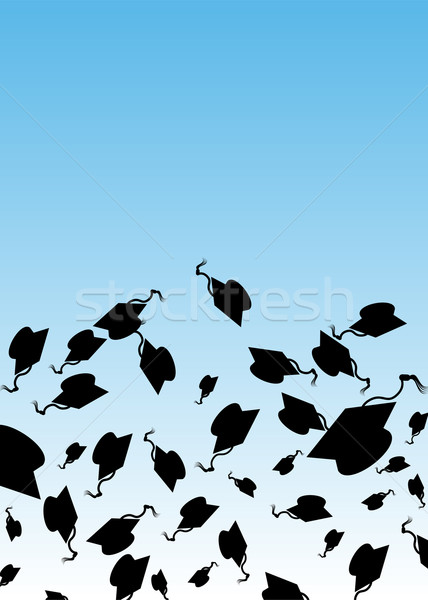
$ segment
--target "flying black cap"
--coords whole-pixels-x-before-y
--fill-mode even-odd
[[[16,360],[15,369],[15,375],[39,362],[42,354],[48,332],[48,328],[34,333],[30,327],[24,327],[16,334],[11,343],[9,349],[9,357]]]
[[[313,359],[322,371],[331,376],[337,376],[341,372],[353,377],[354,373],[351,356],[348,349],[336,340],[321,331],[320,334],[320,345],[312,350]]]
[[[219,506],[208,504],[204,497],[195,497],[195,498],[187,502],[180,511],[182,519],[178,526],[178,529],[197,528],[202,527],[206,522],[214,513],[219,507]]]
[[[300,374],[283,352],[265,349],[250,347],[249,349],[253,357],[254,361],[250,368],[252,374],[263,381],[270,383],[281,383],[286,375],[296,375]]]
[[[283,425],[292,431],[301,435],[305,435],[312,429],[324,431],[324,426],[318,413],[314,405],[305,401],[284,393],[282,393],[284,407],[285,408],[278,412],[278,416]]]
[[[139,519],[131,519],[112,518],[107,522],[93,535],[86,541],[101,546],[102,553],[106,555],[112,555],[122,551],[129,547],[133,542],[135,538],[131,532],[139,522]]]
[[[268,588],[262,592],[262,598],[265,600],[305,600],[305,596],[302,595],[298,585],[289,581],[266,572],[266,576]]]
[[[134,559],[130,554],[126,554],[119,559],[113,568],[110,578],[111,585],[117,588],[116,600],[122,600],[139,590],[142,586],[147,567],[150,557],[148,556],[138,559]]]
[[[123,339],[136,332],[142,324],[142,320],[138,317],[146,305],[129,302],[125,303],[119,303],[114,307],[95,324],[95,327],[107,330],[111,340],[118,340]]]
[[[71,361],[78,361],[89,360],[104,343],[107,340],[95,336],[92,330],[88,329],[80,332],[73,336],[69,341],[67,345],[70,351],[65,360],[68,362]]]
[[[351,329],[364,333],[373,337],[378,337],[406,324],[406,323],[394,315],[395,308],[393,304],[383,302],[379,302],[365,306],[360,312],[361,319],[351,326]]]
[[[7,488],[35,498],[40,498],[38,487],[35,478],[34,472],[44,464],[45,460],[44,454],[38,445],[30,438],[21,432],[5,425],[0,425],[0,455],[4,457],[0,471],[0,485]]]
[[[350,563],[349,568],[350,574],[356,577],[355,587],[355,591],[360,590],[380,578],[388,550],[390,546],[386,546],[375,549],[368,543],[361,546],[355,553]]]
[[[298,498],[296,505],[286,510],[306,522],[328,518],[332,516],[325,508],[326,501],[322,497],[315,495],[305,495]]]
[[[99,440],[93,452],[92,459],[94,463],[99,465],[99,479],[102,479],[121,468],[122,468],[125,462],[130,443],[133,434],[126,435],[118,438],[113,432],[108,432]]]
[[[219,540],[219,546],[221,553],[226,560],[232,558],[239,568],[244,558],[247,546],[246,542],[236,521],[235,521],[229,530],[224,530],[220,532],[218,542]]]
[[[233,403],[224,408],[216,417],[213,422],[211,428],[211,432],[217,439],[214,449],[214,453],[242,444],[245,440],[259,412],[259,409],[251,410],[242,410],[239,404]]]
[[[67,485],[57,497],[49,497],[45,499],[43,512],[45,523],[50,532],[58,531],[64,541],[67,542],[78,519]]]

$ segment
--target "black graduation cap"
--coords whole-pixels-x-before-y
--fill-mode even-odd
[[[46,596],[46,600],[68,600],[67,597],[60,593],[52,591],[46,591],[48,590],[45,591],[47,598]]]
[[[40,499],[40,495],[34,473],[39,468],[44,464],[45,460],[44,454],[38,445],[30,438],[21,432],[13,428],[4,425],[0,425],[0,454],[3,458],[0,473],[0,485],[7,488],[32,497]]]
[[[154,463],[154,470],[173,493],[176,484],[179,479],[184,479],[186,472],[184,464],[179,455],[174,451],[166,452],[152,442],[148,437],[150,435],[155,432],[154,429],[146,433],[144,437],[144,441],[150,443],[152,447],[151,457]]]
[[[392,304],[384,302],[379,302],[365,306],[360,312],[361,319],[351,326],[352,330],[358,331],[373,337],[378,337],[406,324],[406,323],[394,314],[395,306]]]
[[[380,548],[374,549],[370,544],[366,543],[361,546],[354,554],[349,566],[349,570],[350,574],[356,577],[355,587],[355,591],[361,590],[367,586],[366,592],[370,588],[373,582],[380,578],[388,550],[390,546],[385,546]]]
[[[215,505],[211,505],[207,503],[206,498],[200,496],[194,498],[186,503],[181,509],[180,512],[182,519],[177,528],[176,532],[170,537],[164,532],[161,534],[169,541],[175,541],[177,533],[186,533],[196,528],[202,527],[206,522],[216,511],[220,507]]]
[[[116,600],[122,600],[128,597],[132,597],[133,594],[141,588],[147,568],[150,557],[148,556],[138,559],[134,559],[130,554],[126,554],[119,559],[113,568],[110,577],[110,581],[111,585],[117,588]]]
[[[250,575],[245,572],[244,568],[247,558],[246,554],[247,544],[236,521],[235,521],[229,530],[224,530],[220,532],[218,540],[219,544],[219,548],[221,553],[225,559],[232,559],[237,566],[241,568],[241,572],[245,575],[245,578],[237,581],[240,582],[247,581]]]
[[[383,506],[383,502],[386,496],[387,496],[391,493],[395,496],[395,492],[391,489],[386,493],[382,492],[373,494],[363,501],[361,503],[366,505],[370,511],[377,510]]]
[[[73,557],[63,559],[63,562],[74,560],[78,553],[71,548],[71,543],[76,534],[76,524],[78,517],[67,486],[65,486],[61,493],[56,497],[51,496],[47,498],[44,503],[43,513],[46,526],[52,532],[58,531],[64,542],[68,542],[68,547]]]
[[[195,466],[199,467],[205,472],[210,472],[214,471],[213,463],[216,457],[227,454],[236,446],[242,444],[245,440],[259,412],[259,409],[251,410],[242,410],[239,404],[233,403],[224,408],[216,417],[213,422],[211,428],[211,432],[217,439],[214,449],[214,455],[211,460],[209,468],[205,468],[199,461]],[[227,453],[222,451],[227,449]]]
[[[13,567],[13,565],[11,564],[7,564],[0,572],[0,586],[5,586],[12,582],[13,581],[20,570],[20,568]]]
[[[74,442],[66,449],[66,453],[67,457],[63,465],[58,465],[59,469],[60,468],[64,470],[67,464],[71,464],[80,458],[83,453],[87,447],[85,446],[81,446],[78,442]]]
[[[167,587],[167,581],[164,574],[161,569],[157,574],[152,575],[151,580],[152,586],[155,591],[159,591],[164,597],[167,600],[167,599],[166,595],[168,590]]]
[[[137,331],[143,322],[139,317],[146,305],[128,302],[126,303],[119,303],[114,307],[96,323],[94,326],[108,331],[109,338],[113,340],[118,340],[126,338]]]
[[[265,600],[309,600],[307,595],[301,592],[298,585],[289,581],[266,572],[266,576],[268,588],[262,592],[262,598]]]
[[[380,474],[385,471],[388,473],[395,472],[399,472],[410,466],[405,460],[404,456],[395,456],[390,459],[388,465],[380,470],[376,468],[377,473]]]
[[[29,373],[33,365],[40,361],[47,335],[48,329],[33,332],[30,327],[24,327],[16,334],[11,343],[9,349],[9,354],[10,358],[15,359],[15,377],[12,389],[2,385],[0,389],[5,390],[11,393],[18,391],[17,382],[18,378]]]
[[[418,436],[425,427],[428,416],[428,413],[421,414],[420,412],[415,412],[412,416],[409,421],[409,426],[412,430],[411,442],[406,441],[406,443],[410,445],[414,443],[414,437]]]
[[[424,486],[418,474],[412,479],[408,479],[408,489],[411,495],[415,495],[419,500],[421,502],[421,506],[418,508],[424,508],[425,504],[423,500],[424,496]]]
[[[85,360],[89,360],[102,345],[106,340],[95,336],[92,330],[88,329],[80,332],[73,336],[69,341],[67,345],[70,351],[60,369],[58,370],[52,365],[49,366],[56,374],[63,374],[63,368],[67,365],[75,365]]]
[[[294,460],[298,454],[304,454],[300,450],[296,450],[294,454],[288,456],[281,459],[272,470],[277,471],[282,475],[285,475],[291,472],[294,468]]]
[[[311,374],[315,376],[311,382],[314,386],[317,378],[317,374],[315,370],[303,371],[295,360],[287,358],[283,352],[258,348],[248,347],[253,357],[254,361],[250,368],[252,374],[263,381],[270,383],[281,383],[287,375]]]
[[[98,476],[99,482],[97,488],[97,493],[93,494],[88,491],[84,493],[94,498],[98,498],[102,495],[101,488],[102,483],[113,478],[117,470],[123,467],[127,454],[132,436],[132,433],[118,438],[113,432],[108,432],[99,440],[93,452],[92,459],[94,463],[99,465],[99,472]]]
[[[335,339],[320,331],[320,345],[312,350],[312,354],[313,358],[320,369],[330,376],[336,376],[341,372],[350,376],[355,377],[361,381],[366,382],[367,386],[360,391],[363,392],[370,387],[370,378],[361,378],[358,373],[356,361],[351,358],[349,350]]]
[[[428,569],[428,540],[419,535],[415,535],[412,531],[406,530],[406,526],[412,522],[412,519],[409,517],[406,522],[402,524],[401,532],[404,534],[406,533],[411,535],[414,541],[413,546],[415,550],[418,554],[420,559],[421,564]]]
[[[10,511],[13,507],[8,507],[5,511],[7,515],[6,524],[6,529],[11,542],[16,538],[21,536],[22,532],[22,528],[21,523],[13,518]]]
[[[327,429],[325,419],[316,409],[314,405],[310,403],[297,398],[288,394],[282,393],[284,408],[278,412],[278,417],[285,427],[298,434],[304,435],[308,433],[310,429],[321,430]]]
[[[370,467],[382,457],[388,449],[392,441],[392,435],[384,427],[396,403],[389,403],[347,408],[340,415],[308,455],[309,458],[319,458],[335,460],[339,472],[344,475],[352,475],[360,472]]]
[[[323,554],[319,554],[320,557],[325,558],[327,553],[331,551],[338,546],[345,532],[339,532],[335,529],[331,529],[327,534],[324,539],[326,546],[325,550]]]
[[[207,287],[208,291],[213,298],[215,306],[238,325],[241,326],[242,322],[242,313],[250,309],[252,304],[249,296],[241,284],[234,280],[228,280],[225,284],[214,278],[211,278],[199,269],[206,264],[206,260],[204,259],[196,268],[196,276],[202,275],[207,278],[208,282]]]
[[[195,573],[187,583],[193,583],[197,588],[201,587],[206,584],[209,580],[209,574],[213,566],[218,566],[217,562],[211,562],[210,566],[203,567],[203,568],[195,572]]]
[[[45,415],[47,408],[54,407],[60,410],[66,410],[70,408],[80,409],[83,408],[108,392],[95,384],[95,376],[87,373],[73,375],[67,378],[61,383],[62,392],[49,404],[42,410],[39,409],[37,400],[33,402],[36,412],[42,415]]]
[[[298,498],[297,505],[294,506],[278,513],[275,512],[275,505],[272,505],[272,513],[277,519],[281,514],[286,514],[292,518],[301,520],[305,522],[309,522],[331,517],[332,516],[325,508],[326,500],[320,496],[314,495],[305,495]]]
[[[164,347],[155,348],[147,339],[145,339],[141,355],[140,367],[157,394],[159,394],[165,381],[174,381],[176,374],[175,364],[169,351]]]
[[[256,484],[250,479],[246,477],[242,479],[238,479],[231,476],[232,472],[228,473],[228,478],[234,481],[236,487],[243,493],[251,497],[254,497],[254,492],[257,488]]]
[[[112,555],[122,551],[129,547],[133,542],[135,538],[132,532],[135,527],[139,522],[139,520],[143,517],[147,510],[151,510],[154,517],[157,517],[158,515],[152,506],[145,505],[142,513],[138,515],[133,515],[129,514],[125,515],[120,518],[112,518],[107,522],[93,535],[86,541],[100,546],[104,555]]]
[[[199,385],[199,388],[201,391],[200,401],[195,401],[196,404],[202,404],[204,398],[208,397],[214,389],[217,382],[218,378],[217,376],[213,377],[207,375],[202,378]]]

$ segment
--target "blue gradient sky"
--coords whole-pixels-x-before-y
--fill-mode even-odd
[[[428,483],[425,432],[412,447],[404,446],[410,414],[425,407],[424,399],[411,387],[401,396],[388,425],[395,438],[387,457],[406,452],[412,467],[392,478],[369,471],[350,479],[338,475],[333,463],[300,458],[293,473],[283,479],[271,470],[279,459],[299,448],[307,454],[319,438],[316,431],[303,438],[284,429],[277,418],[282,391],[315,401],[329,422],[346,406],[360,405],[359,382],[343,375],[331,379],[321,373],[317,389],[303,376],[274,387],[251,376],[249,345],[281,350],[311,369],[311,350],[331,322],[344,329],[364,305],[381,300],[393,302],[408,325],[380,339],[345,339],[363,374],[371,376],[373,393],[394,394],[399,372],[415,373],[427,384],[426,349],[428,289],[425,280],[427,192],[427,2],[157,1],[149,2],[0,2],[0,140],[2,213],[2,289],[1,382],[11,383],[14,365],[8,356],[9,341],[22,326],[51,327],[43,359],[13,397],[2,392],[1,421],[32,435],[54,466],[74,438],[89,447],[79,462],[62,472],[52,465],[38,478],[42,499],[69,486],[79,514],[76,563],[62,566],[63,541],[43,525],[42,502],[0,488],[0,509],[13,503],[15,516],[23,522],[24,536],[11,545],[4,531],[0,538],[0,556],[22,569],[15,582],[1,591],[6,599],[43,598],[43,589],[59,590],[71,599],[115,598],[108,576],[118,556],[108,557],[84,541],[110,517],[137,511],[143,503],[153,503],[162,515],[157,522],[147,516],[135,530],[136,540],[127,553],[152,556],[144,587],[135,597],[157,598],[148,577],[162,567],[170,583],[170,598],[261,598],[265,570],[298,583],[311,600],[352,598],[354,581],[347,571],[350,557],[362,543],[391,544],[384,572],[366,598],[418,596],[428,577],[399,526],[411,513],[417,533],[428,536],[428,518],[407,494],[407,479],[418,473]],[[139,373],[136,338],[106,343],[92,361],[67,373],[92,372],[109,394],[81,411],[35,414],[29,402],[49,403],[59,392],[61,379],[46,368],[66,357],[68,338],[91,325],[115,303],[151,288],[161,289],[168,298],[166,305],[154,305],[143,331],[153,344],[168,346],[175,359],[178,375],[157,397]],[[213,417],[231,401],[261,411],[245,445],[219,461],[215,474],[193,471],[194,461],[209,462],[214,441],[209,431]],[[253,306],[241,329],[223,319],[210,302],[198,308],[206,293],[204,282],[193,274],[203,255],[209,260],[205,271],[221,280],[236,278],[252,293]],[[92,449],[101,436],[110,429],[121,435],[134,432],[127,464],[96,501],[82,495],[96,485],[97,468],[91,462]],[[160,447],[180,451],[189,473],[173,496],[153,472],[143,434],[154,426]],[[197,494],[222,507],[203,528],[169,545],[158,533],[175,529],[181,505]],[[335,519],[311,524],[271,518],[269,504],[287,508],[303,493],[323,494]],[[250,582],[237,587],[238,569],[219,555],[216,536],[237,519],[247,540]],[[328,529],[347,530],[340,548],[324,562],[317,557]],[[186,584],[194,571],[216,559],[221,565],[208,585],[198,590]],[[398,493],[379,511],[370,513],[359,503],[370,494],[391,487]],[[202,375],[219,375],[217,390],[201,408],[193,404]],[[254,501],[239,493],[225,477],[230,470],[259,484]],[[106,289],[118,289],[114,299]]]

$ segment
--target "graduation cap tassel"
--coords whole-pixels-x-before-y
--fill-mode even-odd
[[[411,437],[411,441],[407,441],[406,439],[405,443],[409,445],[415,444],[414,443],[414,437],[416,437],[421,433],[419,430],[418,432],[412,435]]]
[[[311,386],[315,387],[316,385],[316,381],[318,377],[318,375],[315,369],[310,369],[312,370],[306,371],[302,370],[296,361],[292,359],[288,359],[291,364],[298,370],[300,374],[308,375],[311,374],[313,375],[313,378],[311,382]]]
[[[326,554],[332,550],[332,548],[329,548],[327,546],[323,554],[320,554],[319,552],[318,556],[322,558],[326,558]]]
[[[28,369],[22,372],[15,376],[13,383],[14,388],[10,388],[5,385],[0,386],[0,391],[4,390],[10,393],[13,393],[19,390],[19,388],[17,385],[17,380],[21,377],[28,374],[31,370],[32,368],[32,364]]]
[[[155,510],[153,506],[149,505],[144,505],[142,513],[138,515],[128,514],[122,516],[121,519],[131,518],[135,519],[139,519],[143,517],[146,514],[147,510],[151,510],[153,517],[157,518],[160,515]]]
[[[423,385],[415,375],[402,374],[399,376],[400,382],[400,386],[398,391],[391,397],[377,396],[370,398],[364,402],[362,406],[366,406],[370,402],[374,400],[385,400],[387,401],[392,400],[399,396],[402,392],[404,388],[404,383],[413,380],[417,388],[422,394],[426,394],[428,391],[428,387]]]
[[[55,374],[63,374],[63,371],[64,367],[69,365],[74,366],[80,363],[82,361],[80,360],[76,361],[67,361],[62,364],[59,370],[58,371],[52,363],[51,365],[50,363],[49,368],[52,369]]]
[[[35,410],[38,414],[45,415],[47,410],[51,407],[55,407],[59,410],[66,410],[70,408],[70,406],[63,406],[53,403],[47,405],[44,409],[40,410],[39,406],[37,401],[34,401],[30,404],[34,404]]]
[[[401,533],[404,534],[406,533],[411,535],[413,539],[413,547],[416,553],[420,554],[417,544],[417,537],[412,531],[408,530],[405,529],[406,525],[410,524],[413,520],[411,517],[407,517],[409,518],[402,524],[401,529]]]
[[[156,446],[153,442],[152,440],[148,439],[148,436],[153,434],[154,432],[155,434],[155,429],[152,428],[151,430],[146,433],[145,434],[143,440],[145,442],[146,442],[150,443],[152,447],[151,456],[152,461],[155,462],[155,458]]]
[[[336,339],[340,341],[345,334],[347,333],[351,333],[356,336],[359,337],[364,337],[368,335],[367,333],[360,333],[352,329],[349,329],[345,330],[340,334],[336,334],[336,329],[334,325],[330,325],[329,328],[330,328],[332,332],[332,336]]]
[[[354,600],[356,600],[358,596],[362,593],[364,593],[368,591],[372,586],[372,582],[371,582],[364,588],[358,591],[354,596]]]
[[[327,422],[323,414],[316,412],[317,415],[321,421],[326,431],[327,430],[328,432],[329,428]]]
[[[295,520],[297,520],[301,517],[294,515],[286,510],[282,511],[278,513],[275,512],[276,505],[274,503],[272,506],[271,504],[272,514],[277,518],[279,518],[282,514],[286,514],[291,518]]]
[[[195,528],[191,527],[193,528],[179,529],[177,529],[174,533],[172,537],[167,536],[169,535],[164,531],[161,535],[165,537],[168,541],[173,542],[175,542],[176,535],[179,533],[187,533],[193,530]]]
[[[141,358],[142,356],[142,348],[145,341],[144,337],[142,335],[139,331],[136,331],[135,334],[139,336],[141,340],[139,345],[138,348],[138,353]]]
[[[199,468],[205,472],[212,472],[216,469],[213,465],[214,461],[217,457],[226,455],[230,453],[233,449],[235,447],[231,447],[231,448],[224,452],[219,452],[213,455],[213,456],[210,462],[210,467],[208,468],[204,467],[200,462],[195,463],[195,468]]]
[[[247,554],[245,553],[243,558],[243,562],[241,564],[240,568],[241,572],[245,575],[245,577],[237,580],[238,584],[245,582],[249,579],[250,576],[251,575],[244,570],[244,565],[246,564],[247,558]]]
[[[210,288],[211,284],[211,278],[205,273],[201,271],[200,270],[200,266],[201,267],[207,264],[207,263],[206,259],[203,259],[201,263],[196,266],[196,276],[204,276],[208,280],[207,289],[210,295],[212,296],[214,295],[212,289]]]
[[[365,387],[360,390],[360,394],[364,394],[366,390],[370,388],[371,383],[370,378],[362,378],[358,373],[358,369],[357,364],[355,360],[351,358],[351,362],[354,368],[354,374],[357,379],[363,382],[366,382],[367,384]]]
[[[62,558],[62,563],[64,564],[69,561],[74,561],[78,554],[78,552],[73,549],[71,545],[71,543],[75,537],[76,535],[76,527],[73,527],[73,529],[70,537],[68,540],[67,545],[69,549],[72,554],[72,557],[68,557]]]
[[[85,496],[89,496],[93,498],[97,498],[102,496],[101,487],[102,484],[110,480],[115,476],[116,472],[117,471],[113,471],[111,474],[105,477],[98,482],[97,490],[97,494],[94,494],[88,490],[87,489],[84,493]]]
[[[162,296],[161,291],[152,289],[151,288],[150,293],[148,298],[143,300],[144,299],[135,298],[137,299],[132,299],[128,302],[133,303],[139,303],[146,304],[155,296],[153,295],[158,295],[159,298],[161,302],[165,302],[166,298]]]

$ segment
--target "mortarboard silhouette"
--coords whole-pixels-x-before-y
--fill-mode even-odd
[[[154,463],[154,470],[173,493],[176,484],[179,479],[184,479],[186,474],[185,467],[182,460],[178,454],[174,451],[165,452],[160,447],[156,445],[147,437],[156,431],[153,429],[144,434],[144,441],[150,443],[152,447],[151,456]]]
[[[242,316],[243,312],[249,310],[252,304],[249,296],[241,284],[234,280],[228,280],[225,284],[214,278],[210,277],[204,272],[200,271],[200,267],[204,266],[207,262],[204,258],[201,263],[196,268],[196,276],[203,276],[208,280],[207,289],[209,293],[213,298],[215,306],[238,325],[241,326],[242,322]]]
[[[424,486],[418,474],[412,479],[408,479],[408,489],[411,495],[415,495],[421,503],[420,509],[425,507],[424,498]]]
[[[20,570],[20,568],[13,567],[13,565],[11,564],[7,564],[0,572],[0,588],[1,586],[5,586],[7,585],[13,581]]]
[[[331,551],[338,546],[345,532],[339,532],[335,529],[328,532],[324,539],[326,546],[325,550],[323,554],[319,554],[319,557],[326,558],[326,553]]]
[[[164,347],[155,348],[149,341],[141,336],[142,341],[139,348],[139,353],[141,358],[140,367],[143,372],[156,393],[159,394],[165,382],[175,380],[176,372],[174,361],[169,351]]]
[[[395,472],[399,472],[410,466],[409,464],[405,462],[405,458],[402,456],[391,457],[387,466],[381,469],[376,468],[376,473],[380,474],[385,471],[385,472],[390,473]]]
[[[103,554],[108,555],[112,555],[127,549],[133,542],[135,538],[131,532],[149,509],[155,518],[159,516],[152,505],[144,505],[142,513],[137,515],[127,514],[119,518],[112,518],[107,522],[93,535],[86,542],[100,545]]]
[[[229,530],[224,530],[220,532],[218,540],[221,553],[226,560],[232,559],[239,568],[245,577],[245,578],[238,580],[238,583],[244,582],[248,580],[251,575],[244,570],[244,566],[247,560],[246,550],[247,548],[247,544],[236,521],[235,521]]]
[[[166,596],[168,590],[167,585],[167,581],[161,569],[157,574],[152,575],[151,580],[152,586],[155,591],[159,591],[163,596],[166,600],[168,600],[167,595]]]
[[[67,457],[63,465],[57,465],[61,469],[65,469],[67,464],[71,464],[80,458],[83,453],[87,447],[86,446],[82,446],[77,442],[75,442],[66,449],[66,453]]]
[[[63,563],[74,560],[78,554],[70,545],[76,534],[76,524],[78,517],[71,498],[67,485],[57,497],[49,497],[45,499],[43,511],[45,523],[50,532],[58,532],[68,547],[73,556],[61,559]]]
[[[254,497],[254,492],[257,488],[256,484],[252,480],[248,478],[238,479],[231,476],[232,472],[228,473],[228,479],[233,480],[237,488],[243,493],[251,497]]]
[[[391,403],[347,408],[340,415],[308,455],[309,458],[318,458],[335,460],[339,473],[346,475],[354,475],[370,467],[382,457],[388,449],[392,441],[392,435],[384,427],[396,403]]]
[[[58,370],[51,364],[49,367],[57,374],[62,374],[65,366],[70,365],[76,365],[83,361],[90,359],[106,340],[95,336],[92,330],[88,329],[80,332],[73,336],[69,341],[67,345],[70,351],[60,369]]]
[[[355,588],[356,593],[353,600],[355,600],[359,594],[368,591],[371,587],[374,581],[380,578],[388,550],[389,546],[385,546],[380,548],[375,549],[368,543],[361,546],[354,554],[349,566],[349,570],[350,574],[356,577]]]
[[[148,556],[138,559],[134,559],[130,554],[126,554],[119,559],[113,568],[110,577],[110,581],[111,585],[117,588],[116,600],[125,600],[123,599],[131,600],[135,592],[141,589],[147,567],[150,557]]]
[[[373,494],[363,501],[362,500],[362,504],[365,504],[370,511],[377,510],[383,506],[383,502],[386,496],[387,496],[391,493],[395,496],[395,492],[391,489],[386,493],[382,492]]]
[[[211,428],[211,432],[217,439],[214,449],[214,455],[211,460],[210,467],[206,468],[199,461],[194,465],[206,472],[211,472],[215,470],[213,464],[216,457],[225,455],[231,452],[235,446],[242,444],[245,440],[259,412],[259,409],[251,410],[242,410],[239,404],[233,403],[224,408],[216,417],[213,422]],[[227,452],[222,451],[227,449]]]
[[[258,348],[248,347],[253,357],[254,361],[250,368],[253,375],[263,381],[270,383],[281,383],[285,376],[303,374],[307,375],[312,373],[313,377],[311,383],[312,387],[316,385],[317,373],[314,368],[308,371],[303,371],[295,360],[287,358],[283,352]]]
[[[33,332],[30,327],[24,327],[16,334],[11,343],[9,349],[9,354],[10,358],[15,359],[15,376],[12,389],[4,385],[0,387],[1,390],[5,390],[11,393],[18,391],[17,380],[21,377],[28,374],[31,370],[33,365],[40,361],[48,332],[48,329]]]
[[[297,451],[293,454],[281,459],[277,464],[272,470],[277,471],[282,475],[285,475],[291,472],[294,468],[294,460],[298,454],[304,455],[300,450],[295,450]]]
[[[13,518],[10,511],[13,507],[8,507],[5,511],[7,515],[6,524],[6,529],[11,542],[16,538],[21,536],[22,532],[22,528],[21,523]]]
[[[359,376],[356,362],[351,357],[348,349],[337,341],[321,331],[320,334],[320,345],[312,350],[312,356],[316,363],[323,372],[330,376],[336,377],[341,372],[368,384],[360,391],[363,393],[370,387],[370,378],[363,378]]]
[[[109,338],[113,340],[120,340],[125,338],[136,332],[144,321],[138,317],[155,294],[158,295],[161,301],[165,300],[160,292],[156,290],[151,290],[148,298],[144,300],[138,299],[131,300],[126,303],[119,303],[98,321],[94,326],[108,331]]]
[[[211,562],[210,566],[206,566],[195,572],[195,573],[187,583],[193,583],[197,588],[201,587],[206,584],[209,580],[209,574],[213,566],[219,567],[216,562]]]
[[[103,483],[112,479],[118,470],[124,466],[132,435],[133,434],[126,435],[118,438],[113,432],[108,432],[98,442],[93,452],[92,459],[94,463],[99,465],[99,470],[97,492],[95,495],[88,490],[84,494],[94,498],[102,497],[101,486]]]
[[[68,598],[62,594],[57,592],[51,591],[46,591],[48,590],[45,591],[47,598],[46,596],[46,600],[68,600]]]
[[[297,505],[278,513],[275,512],[275,505],[271,505],[273,515],[277,518],[283,514],[287,514],[291,519],[299,519],[305,522],[309,522],[331,517],[332,516],[325,508],[326,501],[322,497],[315,495],[305,495],[298,498]]]
[[[417,536],[411,531],[406,529],[406,525],[410,524],[412,522],[412,518],[409,517],[406,522],[403,523],[401,527],[401,533],[405,534],[406,533],[411,535],[413,539],[413,547],[415,551],[419,556],[421,564],[428,569],[428,540],[418,535]]]
[[[92,374],[86,373],[70,376],[61,383],[62,392],[49,404],[42,410],[39,409],[37,400],[32,402],[38,414],[44,415],[49,407],[54,407],[60,410],[66,410],[70,408],[80,409],[83,408],[108,392],[95,384],[95,378]]]
[[[192,531],[193,529],[202,527],[206,522],[216,511],[220,507],[218,506],[208,504],[204,497],[199,496],[194,498],[186,503],[181,509],[180,512],[182,519],[172,537],[169,537],[165,531],[161,534],[169,541],[175,541],[176,535],[179,533],[186,533]]]
[[[407,444],[412,445],[414,442],[414,437],[418,436],[425,427],[428,416],[428,413],[421,414],[420,412],[415,412],[412,416],[409,421],[409,425],[412,429],[411,441],[406,441]]]
[[[341,340],[346,333],[351,333],[359,337],[363,337],[368,335],[374,337],[378,337],[394,330],[406,324],[406,323],[394,315],[395,306],[389,303],[383,302],[379,302],[365,306],[360,312],[361,319],[351,326],[351,328],[344,331],[340,334],[336,334],[334,325],[330,326],[332,330],[332,334],[336,339]]]
[[[296,584],[266,572],[266,576],[268,588],[262,592],[262,596],[263,600],[309,600],[308,596],[300,591],[299,586]]]
[[[278,412],[278,417],[285,427],[298,434],[305,435],[312,429],[324,431],[329,429],[323,415],[317,412],[313,404],[307,402],[282,392],[284,407],[285,408]]]
[[[209,375],[207,375],[202,378],[199,385],[201,392],[200,400],[194,402],[199,405],[203,403],[203,399],[209,396],[214,389],[218,379],[218,377],[212,377]]]
[[[32,497],[40,499],[40,495],[34,473],[39,468],[44,464],[45,460],[44,454],[38,445],[30,438],[21,432],[5,425],[0,425],[0,456],[4,457],[0,471],[0,485],[7,488]]]

